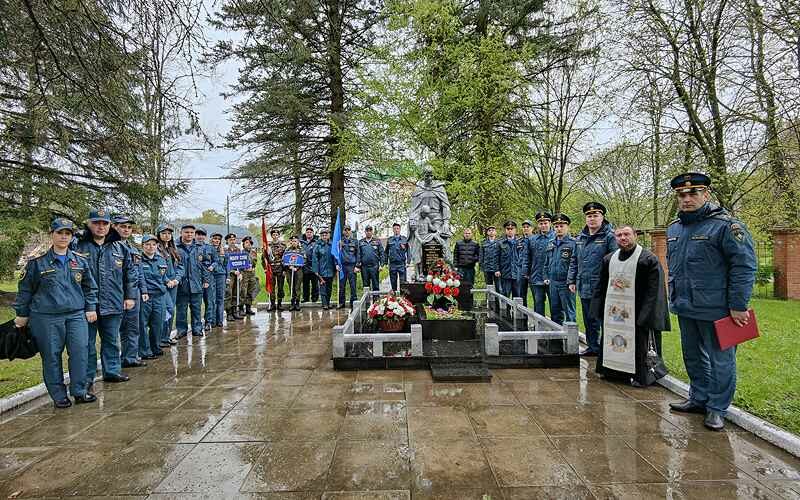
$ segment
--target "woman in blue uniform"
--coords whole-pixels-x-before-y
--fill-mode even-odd
[[[73,223],[63,218],[56,218],[51,225],[51,247],[46,254],[29,260],[18,286],[18,292],[14,306],[16,314],[15,324],[19,327],[28,326],[41,354],[44,382],[56,408],[69,408],[72,404],[67,394],[63,377],[62,356],[65,346],[69,356],[70,392],[76,403],[88,403],[96,401],[96,397],[87,391],[86,367],[88,360],[88,323],[97,321],[97,287],[86,260],[69,249],[74,231]]]
[[[142,338],[148,353],[155,357],[163,355],[160,345],[164,326],[165,298],[168,294],[167,284],[171,279],[167,276],[168,266],[167,261],[158,252],[158,240],[156,236],[147,234],[142,238],[142,255],[141,268],[142,276],[148,289],[147,300],[143,300],[140,310],[140,323],[142,327]]]
[[[173,239],[173,227],[167,224],[160,224],[156,231],[158,238],[158,252],[165,260],[167,264],[167,269],[166,276],[170,279],[167,283],[168,292],[165,296],[165,323],[162,331],[160,347],[167,349],[178,342],[170,338],[172,324],[174,319],[177,297],[177,287],[183,276],[183,267],[179,253]]]

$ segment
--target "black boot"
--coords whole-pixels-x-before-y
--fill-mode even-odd
[[[228,322],[234,321],[237,319],[234,313],[234,309],[233,308],[229,308],[226,312],[227,312],[227,316],[226,318]]]
[[[268,312],[271,312],[276,310],[275,302],[274,301],[270,301],[270,303],[267,309]]]
[[[282,305],[282,301],[279,299],[277,303],[277,307],[276,310],[279,311],[283,311]]]
[[[251,305],[249,304],[248,303],[245,307],[245,315],[250,316],[257,314],[251,309]]]

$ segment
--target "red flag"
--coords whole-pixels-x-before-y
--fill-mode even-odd
[[[269,246],[267,238],[267,231],[264,219],[262,216],[262,241],[263,257],[262,261],[264,265],[265,279],[266,280],[265,289],[271,296],[273,293],[273,282],[272,278],[273,276],[269,256]]]

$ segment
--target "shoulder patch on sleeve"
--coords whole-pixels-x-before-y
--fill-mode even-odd
[[[678,218],[676,218],[671,221],[670,221],[668,225],[670,225],[680,222],[680,219]]]

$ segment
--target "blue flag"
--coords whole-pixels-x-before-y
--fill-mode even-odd
[[[337,207],[337,216],[333,233],[331,245],[331,254],[336,261],[339,267],[339,278],[340,280],[344,279],[344,267],[341,260],[341,252],[340,245],[342,228],[339,209]]]

